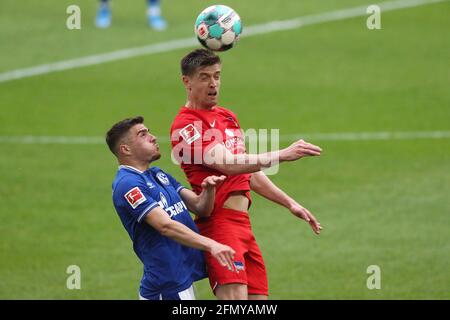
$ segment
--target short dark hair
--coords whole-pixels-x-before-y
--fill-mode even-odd
[[[144,122],[144,118],[141,116],[137,116],[133,118],[128,118],[120,121],[115,124],[111,127],[106,134],[106,142],[109,148],[114,155],[118,156],[118,143],[128,132],[134,125],[140,124]]]
[[[195,73],[199,67],[203,67],[210,66],[221,63],[220,57],[211,51],[206,49],[197,49],[192,51],[181,59],[181,71],[182,75],[189,76]]]

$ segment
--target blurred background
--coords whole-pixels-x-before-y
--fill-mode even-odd
[[[236,113],[243,128],[280,129],[282,148],[300,136],[324,149],[322,157],[282,165],[272,180],[312,212],[325,228],[320,236],[314,235],[307,224],[291,215],[288,211],[255,195],[250,213],[254,231],[264,256],[268,272],[270,298],[278,299],[450,299],[450,50],[450,2],[403,0],[404,8],[381,13],[381,30],[369,30],[365,23],[369,16],[364,10],[371,2],[359,0],[245,1],[222,1],[238,12],[244,24],[243,37],[233,49],[220,54],[223,61],[221,104]],[[137,299],[142,266],[132,250],[131,242],[111,203],[111,184],[118,166],[102,138],[112,124],[125,117],[143,115],[152,133],[161,138],[162,158],[156,163],[188,186],[180,168],[171,162],[168,138],[170,125],[179,108],[185,103],[185,93],[180,79],[179,62],[183,55],[200,44],[108,62],[102,56],[96,64],[54,72],[48,64],[58,62],[183,39],[194,39],[193,25],[198,13],[215,2],[194,0],[162,0],[162,11],[168,27],[163,31],[155,31],[147,25],[145,0],[112,0],[112,25],[106,29],[97,28],[94,22],[98,4],[95,0],[0,0],[0,299]],[[302,27],[244,37],[251,26],[330,12],[361,6],[356,17],[312,24]],[[73,3],[81,8],[81,30],[68,30],[66,8]],[[68,265],[78,265],[81,270],[81,290],[69,290],[66,286]],[[381,289],[369,290],[366,285],[370,265],[379,265],[381,272]],[[207,280],[197,283],[197,298],[214,299]],[[31,77],[15,71],[47,64]]]

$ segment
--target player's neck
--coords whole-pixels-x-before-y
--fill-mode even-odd
[[[120,161],[120,165],[127,166],[131,167],[140,171],[143,172],[147,170],[149,166],[149,163],[142,163],[137,161],[127,160],[123,160],[125,161]]]
[[[199,103],[193,102],[195,101],[188,100],[187,104],[186,102],[186,107],[193,110],[210,110],[215,106],[211,106],[211,107],[203,105]]]

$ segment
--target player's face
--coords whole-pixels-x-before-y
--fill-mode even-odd
[[[150,133],[147,127],[143,124],[138,124],[130,129],[129,136],[129,144],[134,157],[140,160],[145,161],[151,162],[156,160],[161,157],[156,137]]]
[[[199,68],[196,73],[189,77],[185,83],[189,92],[189,99],[193,102],[201,106],[206,108],[210,108],[217,105],[218,101],[220,85],[221,75],[221,64],[215,64],[215,65]]]

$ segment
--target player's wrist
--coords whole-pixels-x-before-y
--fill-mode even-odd
[[[258,156],[258,162],[259,170],[261,170],[272,167],[280,162],[279,157],[279,151],[273,151],[275,152],[271,152],[260,154]]]
[[[205,251],[210,252],[208,253],[212,253],[214,248],[217,243],[217,242],[211,239],[207,238],[208,240],[205,244]]]
[[[287,207],[291,212],[294,211],[297,207],[298,209],[299,204],[294,200],[290,199],[287,202],[286,208]]]
[[[204,192],[208,194],[214,192],[215,192],[215,188],[216,186],[214,185],[206,184],[203,189]]]
[[[282,205],[291,211],[295,209],[295,208],[298,204],[296,201],[286,194],[285,194],[281,196],[279,200]]]
[[[284,149],[282,149],[278,151],[276,155],[278,157],[278,161],[280,162],[283,162],[287,160],[286,155],[286,150]]]
[[[198,202],[203,204],[205,206],[209,203],[214,202],[215,198],[215,187],[210,188],[206,187],[202,189],[202,191],[198,198]]]

